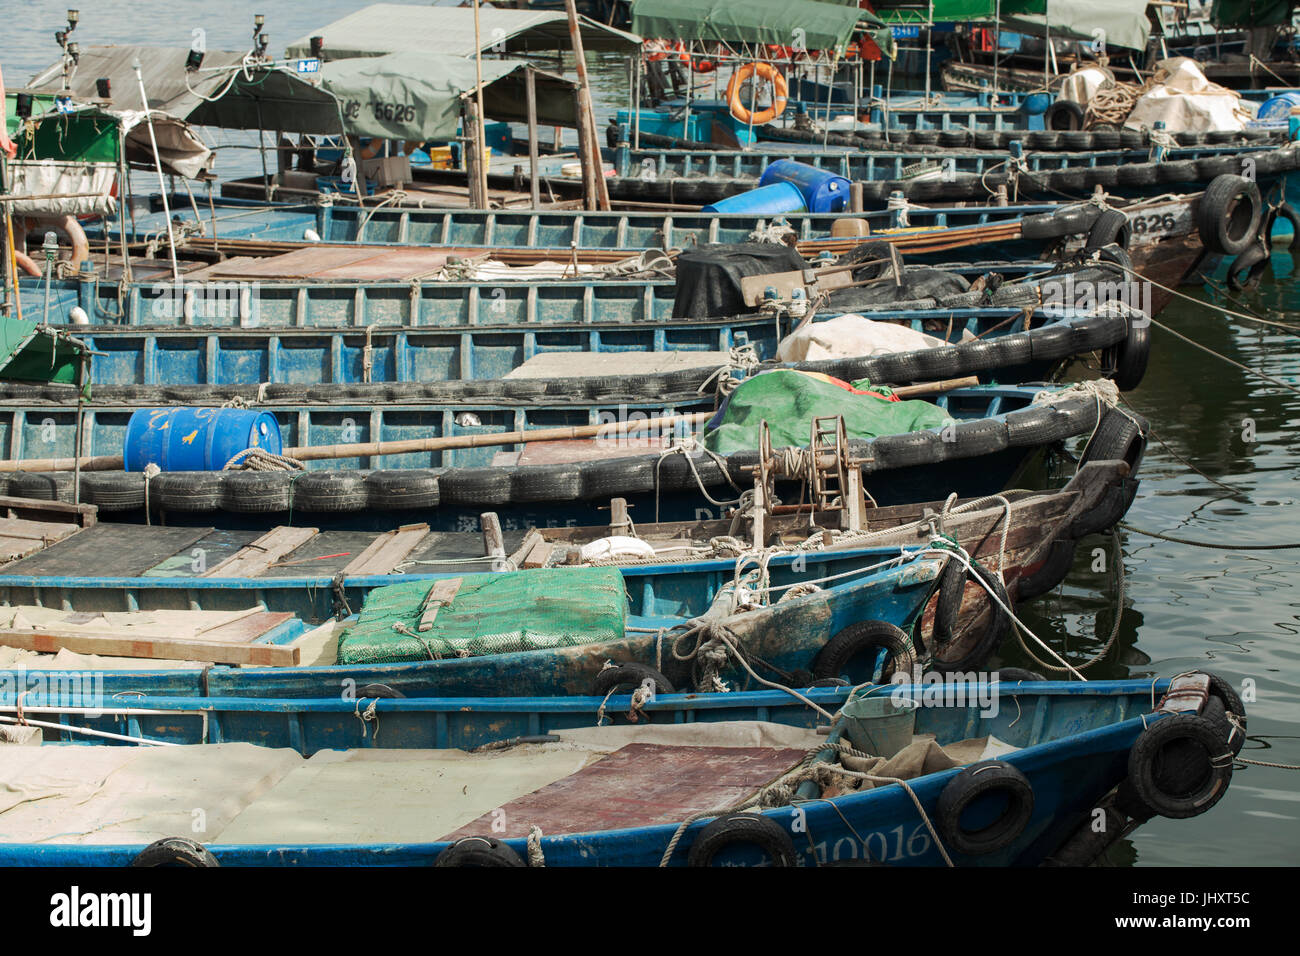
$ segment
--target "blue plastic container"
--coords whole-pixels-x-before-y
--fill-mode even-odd
[[[819,214],[845,212],[849,206],[850,181],[843,176],[806,164],[791,160],[778,160],[767,167],[759,181],[760,188],[779,183],[788,183],[796,186],[802,195],[807,211]]]
[[[1292,109],[1300,106],[1300,93],[1289,92],[1265,100],[1260,106],[1256,116],[1258,122],[1288,123]]]
[[[773,215],[808,211],[804,195],[795,184],[787,182],[778,182],[773,184],[761,186],[753,190],[723,199],[702,208],[702,212],[712,212],[736,215]]]
[[[149,464],[155,464],[163,471],[219,471],[238,453],[250,447],[261,448],[272,454],[280,454],[283,448],[279,424],[274,415],[265,411],[231,408],[168,407],[136,410],[128,423],[124,446],[124,470],[140,472]]]

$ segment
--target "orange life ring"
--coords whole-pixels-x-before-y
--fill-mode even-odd
[[[731,115],[741,122],[756,125],[768,124],[783,112],[787,104],[788,86],[784,75],[772,65],[767,63],[748,63],[738,68],[733,74],[728,84],[726,96]],[[741,87],[745,80],[753,77],[763,78],[773,84],[773,103],[771,107],[752,113],[741,101]]]

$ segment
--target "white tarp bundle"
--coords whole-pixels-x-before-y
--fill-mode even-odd
[[[8,192],[18,198],[10,204],[14,215],[108,215],[114,211],[117,201],[110,195],[116,176],[116,165],[109,163],[75,162],[52,160],[16,160],[9,163],[10,180]]]
[[[1086,107],[1099,89],[1113,83],[1113,77],[1099,67],[1091,67],[1075,71],[1064,78],[1058,95],[1060,99],[1069,100]]]
[[[857,314],[846,314],[824,321],[805,323],[780,342],[776,359],[783,362],[799,362],[846,357],[879,355],[896,352],[939,347],[948,343],[942,339],[916,331],[907,326],[887,321],[873,320]]]
[[[1124,125],[1130,129],[1154,129],[1156,122],[1163,121],[1168,132],[1241,131],[1254,116],[1256,105],[1242,99],[1239,94],[1209,81],[1194,60],[1182,57],[1163,60],[1158,63],[1152,88],[1139,97]]]

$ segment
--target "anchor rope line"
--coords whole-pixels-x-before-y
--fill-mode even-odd
[[[1263,544],[1259,545],[1224,544],[1188,539],[1140,528],[1126,522],[1120,522],[1119,527],[1148,537],[1180,544],[1207,549],[1229,551],[1266,551],[1300,549],[1300,543]]]

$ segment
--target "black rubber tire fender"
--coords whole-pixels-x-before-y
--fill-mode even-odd
[[[774,866],[793,867],[797,865],[797,855],[791,835],[771,818],[760,814],[737,812],[718,817],[703,828],[692,843],[687,858],[687,865],[693,867],[708,867],[721,850],[737,844],[756,846],[765,852]]]
[[[958,613],[964,596],[968,575],[965,565],[955,557],[948,557],[940,574],[937,587],[936,607],[932,634],[936,645],[946,645],[951,638],[958,619]]]
[[[218,510],[222,506],[225,472],[194,472],[190,473],[162,473],[149,480],[148,495],[150,505],[168,511],[194,513]]]
[[[32,472],[16,474],[10,480],[10,488],[15,496],[29,499],[71,502],[73,498],[73,473],[69,471],[38,473]]]
[[[1075,131],[1082,130],[1084,125],[1084,110],[1080,105],[1072,101],[1058,98],[1049,107],[1044,116],[1044,125],[1048,131]]]
[[[977,585],[989,607],[991,615],[987,626],[976,637],[965,655],[955,660],[944,660],[936,654],[953,641],[957,615],[954,614],[942,640],[938,632],[939,625],[936,607],[935,631],[936,655],[931,662],[931,669],[943,673],[981,669],[1000,644],[1010,625],[1010,616],[1002,605],[1011,606],[1011,600],[999,576],[975,560],[963,579],[963,595],[971,570],[984,584]],[[1001,604],[988,595],[988,589],[1000,600]]]
[[[1247,715],[1240,697],[1229,681],[1216,674],[1205,672],[1210,681],[1209,693],[1212,699],[1216,699],[1222,703],[1225,714],[1222,720],[1221,729],[1233,755],[1239,755],[1246,739]],[[1239,727],[1228,720],[1228,715],[1232,716]]]
[[[1260,227],[1263,213],[1261,196],[1256,184],[1240,176],[1225,174],[1215,176],[1206,189],[1197,206],[1196,221],[1198,232],[1205,247],[1212,252],[1224,255],[1237,256],[1244,252],[1254,243]]]
[[[619,693],[631,693],[641,686],[646,679],[653,680],[656,694],[673,694],[677,692],[667,677],[652,667],[635,662],[625,662],[606,667],[597,674],[593,684],[593,696],[603,697],[612,692]]]
[[[319,470],[302,473],[294,479],[292,492],[294,509],[314,513],[350,513],[366,510],[369,505],[369,498],[364,473],[349,469],[336,471],[330,470]]]
[[[144,477],[142,473],[132,472],[89,472],[82,474],[82,484],[83,500],[87,500],[104,512],[133,510],[144,506]]]
[[[146,847],[133,858],[129,866],[134,867],[169,867],[212,868],[219,867],[220,863],[212,853],[200,843],[184,838],[171,837],[158,840]]]
[[[1093,461],[1123,460],[1130,465],[1130,474],[1136,474],[1146,448],[1146,436],[1145,421],[1112,407],[1107,407],[1096,429],[1081,456],[1081,464]]]
[[[1113,372],[1111,376],[1118,389],[1123,392],[1131,391],[1139,386],[1144,377],[1149,364],[1151,345],[1151,323],[1145,316],[1137,316],[1129,315],[1128,320],[1128,330],[1124,339],[1111,350],[1107,350],[1108,359],[1113,355]]]
[[[1113,243],[1127,250],[1131,238],[1132,230],[1130,220],[1125,213],[1117,209],[1104,209],[1090,228],[1085,247],[1085,254],[1091,253]]]
[[[1050,592],[1061,582],[1072,568],[1077,548],[1077,540],[1070,538],[1058,538],[1052,542],[1043,561],[1037,570],[1030,574],[1020,576],[1016,582],[1016,592],[1017,600],[1023,602]]]
[[[232,471],[223,473],[223,486],[222,503],[226,510],[239,513],[271,513],[289,511],[291,504],[291,473],[285,472]]]
[[[1007,848],[1022,835],[1032,816],[1034,808],[1034,792],[1028,778],[1016,767],[1006,761],[989,760],[977,763],[963,769],[946,785],[939,798],[936,809],[939,827],[949,848],[967,856],[985,855]],[[1006,794],[1007,808],[995,821],[976,831],[966,830],[961,823],[962,814],[972,803],[988,794],[1000,791]]]
[[[443,850],[433,862],[433,867],[467,867],[516,868],[527,867],[526,862],[510,847],[496,838],[471,836],[459,839]]]
[[[1133,163],[1120,166],[1117,171],[1117,184],[1121,187],[1146,186],[1154,185],[1158,179],[1158,175],[1155,166],[1149,163]]]
[[[840,677],[851,662],[869,653],[875,658],[882,649],[889,655],[881,666],[883,683],[887,683],[894,673],[903,672],[910,673],[917,662],[910,637],[898,627],[885,621],[872,620],[853,623],[838,632],[819,650],[812,662],[812,675],[815,680]]]
[[[391,469],[371,472],[366,478],[367,496],[371,508],[386,510],[400,510],[437,507],[441,498],[438,471],[433,469]]]
[[[1187,714],[1162,717],[1142,731],[1129,753],[1128,772],[1136,796],[1157,814],[1172,819],[1184,819],[1200,815],[1215,806],[1227,791],[1232,775],[1232,755],[1216,726],[1204,717]],[[1193,763],[1197,772],[1188,774],[1187,770]]]

